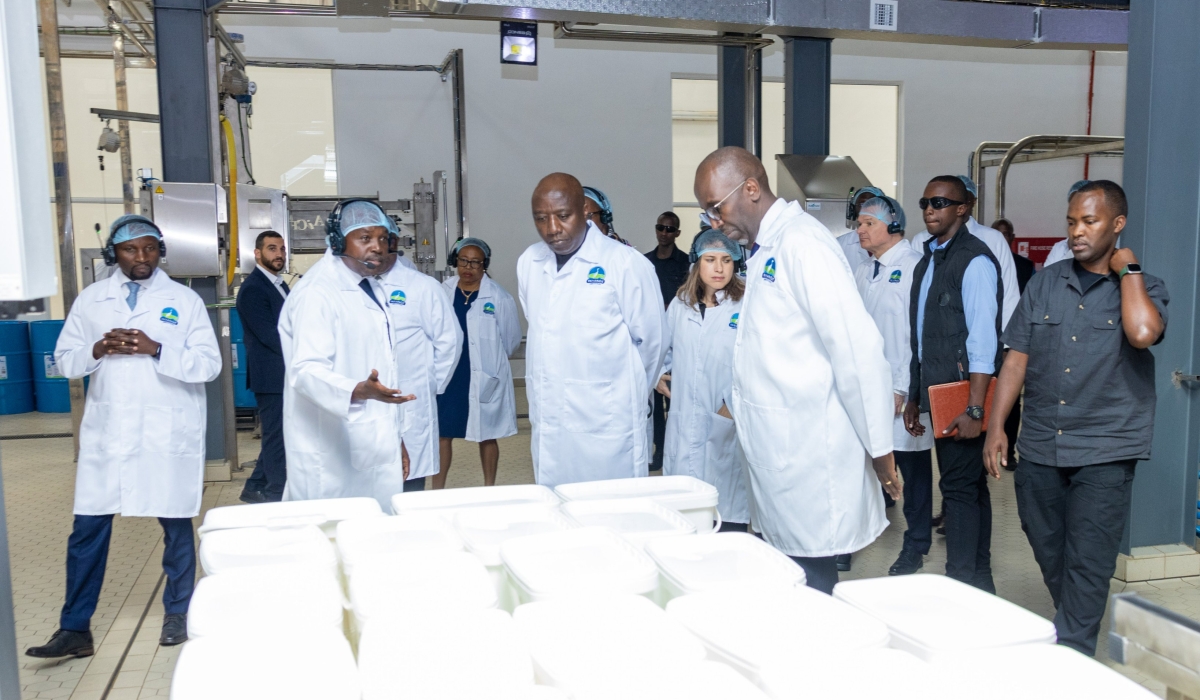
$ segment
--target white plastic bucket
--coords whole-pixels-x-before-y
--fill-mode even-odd
[[[611,528],[636,545],[643,546],[650,540],[665,537],[696,534],[696,528],[694,524],[678,512],[667,508],[648,498],[573,501],[565,503],[561,506],[562,513],[582,527],[606,527]]]
[[[650,498],[662,505],[680,513],[694,524],[698,533],[715,532],[720,526],[720,517],[717,510],[718,492],[714,486],[694,477],[683,475],[619,479],[563,484],[556,487],[555,492],[564,502],[624,498]]]
[[[373,620],[363,632],[358,656],[364,700],[479,700],[494,698],[505,700],[522,700],[533,697],[533,672],[528,652],[509,615],[501,610],[429,610],[405,615],[394,620]]]
[[[516,593],[505,571],[500,554],[500,547],[503,542],[519,537],[571,529],[576,525],[563,517],[556,507],[543,503],[528,503],[522,504],[458,510],[454,520],[455,528],[467,550],[479,558],[486,567],[495,587],[500,607],[510,612],[514,609],[517,603]]]
[[[954,658],[953,663],[933,665],[960,697],[982,700],[1062,700],[1066,698],[1085,698],[1089,700],[1152,700],[1158,696],[1143,686],[1099,662],[1069,648],[1054,644],[1029,644],[974,652]]]
[[[891,646],[913,654],[929,662],[944,660],[965,652],[1037,643],[1052,644],[1057,638],[1052,622],[1001,598],[944,576],[928,574],[913,575],[856,580],[839,583],[834,590],[834,597],[856,607],[886,624],[891,632]]]
[[[337,548],[341,559],[343,572],[347,580],[353,580],[354,568],[363,562],[384,560],[399,553],[427,549],[450,551],[462,551],[462,543],[452,527],[441,518],[425,514],[406,515],[344,520],[337,526]]]
[[[295,564],[311,566],[324,570],[336,577],[337,559],[333,546],[324,532],[314,524],[296,527],[280,528],[252,527],[211,531],[200,543],[199,558],[205,573],[210,575],[223,573],[236,568]]]
[[[677,596],[713,590],[730,585],[761,584],[789,587],[804,585],[806,581],[803,569],[788,557],[757,537],[745,533],[727,532],[704,537],[683,537],[656,539],[646,544],[646,552],[655,562],[661,573],[664,600],[668,600]]]
[[[282,635],[266,633],[261,635],[214,635],[191,640],[183,646],[173,672],[170,697],[174,700],[360,700],[359,674],[348,641],[340,634],[313,630],[308,634]]]
[[[212,508],[206,513],[203,523],[197,530],[202,540],[207,533],[217,530],[251,527],[290,527],[309,524],[319,526],[329,537],[333,539],[337,523],[345,519],[383,516],[382,510],[375,498],[358,497],[354,498],[325,499],[241,505]]]
[[[706,653],[701,643],[653,603],[640,596],[625,595],[608,597],[563,599],[521,605],[512,616],[528,644],[538,683],[560,688],[570,693],[608,681],[619,675],[655,675],[699,663]]]
[[[231,569],[223,573],[206,576],[200,579],[190,600],[187,619],[189,638],[217,635],[251,635],[265,631],[283,635],[306,634],[313,630],[327,629],[339,634],[343,631],[344,603],[341,587],[327,569],[301,565],[283,565],[275,567],[248,567]]]
[[[396,493],[392,498],[393,511],[397,514],[403,514],[419,511],[435,511],[452,518],[456,510],[534,503],[556,506],[560,501],[553,491],[544,486],[531,484],[516,485],[458,488]]]
[[[776,659],[761,670],[761,686],[769,696],[778,700],[801,698],[874,698],[890,700],[927,700],[931,698],[980,698],[975,692],[967,692],[964,687],[950,688],[934,667],[906,652],[888,648],[858,650],[852,653],[824,654]],[[980,686],[992,683],[997,676],[1025,673],[1021,666],[993,664],[975,679]],[[1006,700],[1029,700],[1029,697],[1013,696]],[[1071,695],[1063,695],[1054,700],[1063,700]]]
[[[726,665],[709,661],[647,673],[629,674],[614,674],[606,679],[579,687],[573,695],[574,700],[768,700],[768,696],[741,675]]]
[[[645,553],[610,529],[602,528],[580,528],[512,539],[500,545],[501,557],[521,603],[576,596],[604,596],[618,594],[654,596],[658,587],[658,571]]]
[[[706,645],[711,658],[728,664],[757,685],[762,685],[760,673],[773,659],[798,660],[829,654],[853,654],[868,649],[886,647],[890,635],[884,624],[847,604],[805,586],[743,585],[678,597],[667,603],[666,611]]]

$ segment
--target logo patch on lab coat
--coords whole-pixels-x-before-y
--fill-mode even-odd
[[[491,302],[486,302],[483,306],[483,313],[490,315],[495,315],[495,305]]]
[[[160,321],[173,325],[178,325],[179,317],[177,310],[171,307],[166,307],[161,311]]]
[[[738,326],[740,313],[734,313],[731,317],[728,326],[732,329],[736,329]]]
[[[901,280],[901,270],[894,270],[889,277],[889,283],[898,284]]]
[[[774,257],[767,259],[762,275],[762,278],[767,281],[772,283],[775,281],[776,267],[776,262]]]
[[[406,294],[401,290],[393,290],[389,297],[389,304],[402,305],[406,305]]]
[[[589,272],[587,278],[587,284],[605,284],[605,271],[603,267],[595,266]]]

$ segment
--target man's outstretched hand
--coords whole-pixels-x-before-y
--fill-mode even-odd
[[[397,390],[386,387],[378,380],[378,371],[373,369],[367,379],[356,386],[352,394],[352,401],[358,401],[373,400],[391,404],[401,404],[416,399],[415,395],[403,395]]]

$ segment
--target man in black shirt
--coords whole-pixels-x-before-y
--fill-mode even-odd
[[[1014,406],[1005,424],[1004,429],[1008,439],[1008,448],[1006,470],[1012,471],[1016,468],[1015,450],[1021,418],[1021,404],[1019,400]],[[1012,256],[1014,263],[1019,292],[1023,294],[1027,284],[1036,271],[1034,264],[1027,258],[1013,251]],[[1011,249],[1015,240],[1015,233],[1013,225],[1009,220],[1001,218],[993,222],[991,228],[1000,231],[1008,243]]]
[[[680,250],[675,244],[680,234],[680,219],[674,212],[666,211],[658,217],[655,227],[657,247],[645,255],[653,265],[660,284],[665,305],[669,306],[687,277],[690,266],[688,254]],[[669,407],[669,400],[657,391],[652,394],[653,414],[653,433],[654,451],[650,470],[660,470],[662,466],[666,421],[666,411]]]
[[[986,470],[997,479],[1007,458],[1007,439],[1002,426],[1024,383],[1026,412],[1018,443],[1020,458],[1014,475],[1019,516],[1056,607],[1055,624],[1059,643],[1093,656],[1119,547],[1129,511],[1136,462],[1150,457],[1155,405],[1154,358],[1148,348],[1161,340],[1167,323],[1168,292],[1160,279],[1144,273],[1130,249],[1114,247],[1128,216],[1126,198],[1120,186],[1104,180],[1090,182],[1070,197],[1068,216],[1068,239],[1073,258],[1052,264],[1033,277],[1001,339],[1010,347],[997,383],[984,454]]]

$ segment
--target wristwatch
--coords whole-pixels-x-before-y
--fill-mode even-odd
[[[163,344],[159,343],[155,353],[151,356],[157,360],[161,358],[162,345]]]
[[[1137,263],[1128,263],[1119,273],[1119,278],[1123,278],[1127,274],[1143,274],[1142,267]]]
[[[972,420],[982,420],[984,415],[984,410],[982,406],[968,406],[965,412]]]

